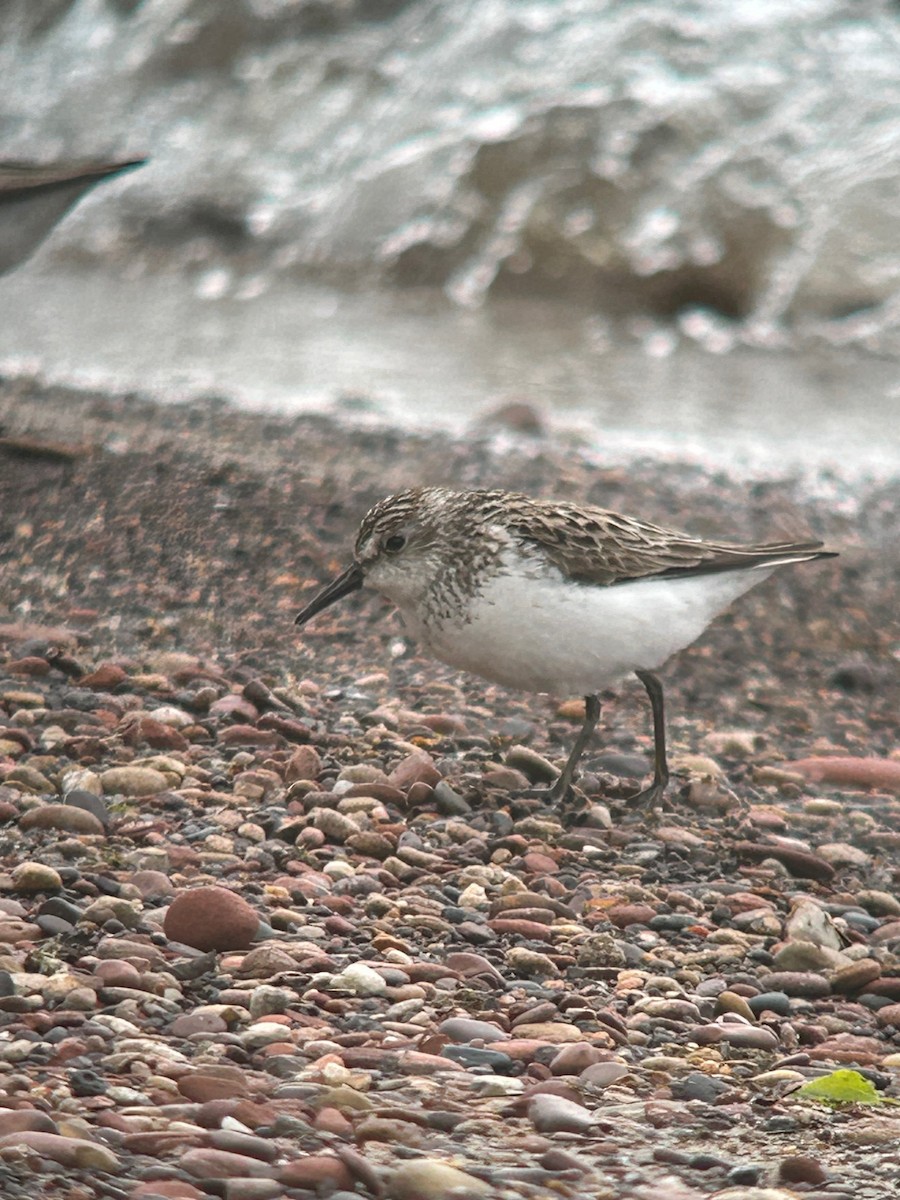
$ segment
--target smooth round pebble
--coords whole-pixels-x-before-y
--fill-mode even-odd
[[[465,1017],[452,1017],[442,1021],[438,1027],[438,1032],[449,1038],[451,1042],[466,1043],[479,1039],[490,1042],[503,1040],[511,1036],[498,1026],[488,1022]]]
[[[549,1066],[551,1073],[555,1076],[580,1075],[588,1068],[601,1062],[603,1055],[603,1051],[590,1043],[582,1042],[575,1042],[563,1046],[550,1062]]]
[[[486,1182],[441,1160],[425,1158],[404,1163],[395,1170],[388,1180],[385,1194],[388,1200],[454,1200],[461,1196],[469,1197],[490,1196],[494,1190]]]
[[[788,1184],[800,1183],[809,1184],[825,1184],[828,1179],[828,1173],[819,1161],[812,1157],[804,1155],[798,1155],[785,1158],[780,1162],[778,1172],[779,1181]]]
[[[595,1087],[604,1088],[613,1084],[629,1073],[629,1067],[622,1063],[611,1061],[601,1061],[587,1067],[581,1072],[579,1077],[582,1081]]]
[[[528,1118],[539,1133],[585,1133],[594,1125],[595,1120],[591,1113],[581,1105],[563,1097],[550,1094],[540,1094],[532,1097],[528,1103]]]
[[[166,790],[169,785],[166,775],[154,768],[137,766],[110,767],[99,776],[104,793],[108,795],[122,795],[132,797],[139,797],[157,794]]]
[[[59,872],[52,867],[33,861],[27,861],[17,865],[12,872],[12,879],[15,889],[21,892],[30,893],[59,890],[62,886],[62,880]]]
[[[789,1016],[791,1009],[791,999],[784,991],[765,991],[748,998],[747,1004],[754,1016],[758,1016],[765,1011],[770,1011],[780,1016]]]
[[[164,872],[152,869],[138,870],[131,876],[129,881],[139,892],[142,899],[146,901],[165,899],[173,895],[175,889],[170,879]]]
[[[167,910],[163,925],[165,934],[170,940],[205,951],[221,951],[247,949],[259,930],[259,917],[255,910],[238,894],[217,886],[205,886],[188,890],[177,896]]]

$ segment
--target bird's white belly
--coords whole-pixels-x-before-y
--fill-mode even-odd
[[[567,582],[560,576],[496,575],[471,604],[465,617],[428,625],[416,620],[409,622],[426,650],[446,663],[512,688],[566,695],[588,695],[612,684],[636,669],[653,669],[698,638],[711,620],[737,597],[768,576],[772,570],[763,568],[668,579],[654,578],[605,587]]]

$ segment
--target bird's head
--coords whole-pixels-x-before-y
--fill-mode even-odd
[[[341,574],[323,588],[295,618],[295,624],[302,625],[335,602],[365,585],[372,587],[404,610],[413,609],[422,602],[429,589],[442,570],[442,547],[446,549],[441,516],[446,507],[445,498],[454,495],[438,489],[415,489],[394,494],[375,504],[363,519],[356,538],[353,561]]]

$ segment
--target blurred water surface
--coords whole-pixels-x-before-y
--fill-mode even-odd
[[[607,462],[649,455],[719,463],[734,472],[766,477],[834,469],[845,477],[895,474],[900,458],[900,424],[895,419],[897,374],[895,363],[845,350],[770,352],[739,348],[719,357],[690,344],[656,358],[637,341],[611,342],[593,317],[551,300],[499,300],[476,312],[450,308],[437,296],[345,291],[286,281],[249,300],[232,297],[202,299],[177,276],[155,275],[112,283],[104,273],[55,270],[50,278],[32,270],[0,282],[0,297],[16,288],[16,319],[0,323],[0,375],[37,375],[47,381],[113,392],[131,391],[173,402],[220,395],[257,410],[332,412],[355,424],[392,423],[411,429],[477,430],[480,416],[505,401],[524,400],[547,412],[551,429],[577,432],[585,445]]]
[[[369,395],[390,419],[457,422],[510,393],[549,405],[625,446],[678,444],[856,464],[898,462],[894,357],[900,346],[900,9],[868,0],[694,0],[673,5],[665,0],[241,0],[6,0],[0,11],[0,156],[45,160],[74,155],[151,155],[151,165],[90,198],[61,225],[35,261],[0,283],[0,367],[179,396],[216,389],[251,404],[326,405],[344,390]]]

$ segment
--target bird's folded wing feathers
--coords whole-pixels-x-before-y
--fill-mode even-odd
[[[537,505],[526,521],[511,522],[510,529],[522,546],[535,545],[566,576],[576,582],[609,585],[659,575],[675,577],[777,565],[833,555],[818,541],[741,545],[709,542],[599,508],[579,509],[565,504]]]

